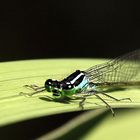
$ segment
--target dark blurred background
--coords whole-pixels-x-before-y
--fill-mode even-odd
[[[140,36],[140,11],[139,4],[134,1],[122,0],[100,0],[96,1],[90,0],[58,0],[45,0],[35,1],[37,0],[29,1],[14,1],[6,0],[0,2],[0,61],[4,61],[24,59],[50,58],[73,57],[87,57],[91,58],[96,57],[114,57],[122,54],[129,51],[139,48],[140,42],[139,40]]]

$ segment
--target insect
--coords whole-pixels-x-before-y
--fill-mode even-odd
[[[22,92],[19,94],[32,96],[33,95],[46,90],[47,92],[51,92],[54,100],[65,99],[63,98],[68,97],[70,99],[81,99],[80,103],[79,101],[79,105],[83,110],[84,103],[87,97],[90,96],[94,95],[104,103],[111,111],[114,116],[114,112],[112,108],[104,99],[100,97],[100,93],[101,94],[110,98],[116,101],[127,100],[131,100],[130,98],[126,98],[118,99],[104,92],[102,89],[106,88],[117,87],[136,86],[140,85],[140,81],[137,77],[139,73],[140,69],[140,49],[139,49],[114,59],[102,64],[96,65],[84,71],[78,70],[71,74],[67,77],[60,81],[57,80],[47,79],[43,87],[39,87],[36,85],[25,85],[25,87],[30,88],[34,90],[34,92],[30,93],[24,93]]]

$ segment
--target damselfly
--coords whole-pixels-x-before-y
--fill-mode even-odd
[[[20,94],[24,95],[28,95],[31,96],[35,94],[47,90],[45,91],[51,92],[53,96],[52,100],[59,100],[67,98],[72,99],[81,99],[80,103],[79,101],[79,105],[83,110],[84,103],[87,97],[90,96],[94,95],[104,103],[111,111],[114,116],[114,112],[112,108],[104,99],[100,97],[100,93],[101,94],[110,98],[117,101],[126,100],[131,100],[130,98],[126,98],[118,99],[110,95],[109,95],[102,90],[104,88],[117,87],[132,86],[136,86],[140,85],[140,81],[138,77],[137,77],[140,71],[140,50],[136,50],[134,51],[129,53],[122,56],[116,58],[105,63],[93,66],[86,70],[85,71],[77,70],[73,73],[67,77],[60,81],[57,80],[47,79],[43,87],[39,87],[36,85],[24,85],[28,88],[30,88],[34,90],[34,92],[30,93],[25,93],[21,92]]]

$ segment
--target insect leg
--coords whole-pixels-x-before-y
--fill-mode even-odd
[[[31,85],[24,85],[24,87],[29,88],[35,91],[37,91],[45,87],[40,87],[34,84]]]
[[[45,88],[40,89],[42,90],[36,90],[35,92],[29,93],[20,92],[19,95],[22,95],[30,97],[31,96],[38,93],[45,91]]]
[[[84,108],[84,103],[86,99],[87,98],[82,95],[78,94],[79,95],[73,95],[74,99],[73,97],[74,101],[76,99],[80,99],[82,101],[79,102],[79,106],[81,109],[82,111]]]
[[[111,110],[113,116],[115,116],[115,114],[111,106],[104,100],[98,95],[97,94],[93,94],[104,103],[105,103],[107,107]]]
[[[117,101],[126,100],[133,101],[129,98],[124,98],[118,99],[107,94],[103,92],[99,92],[102,94],[108,97]]]
[[[81,97],[82,100],[79,102],[79,106],[83,111],[84,107],[84,103],[86,99],[85,97]]]

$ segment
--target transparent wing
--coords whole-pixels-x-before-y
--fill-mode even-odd
[[[91,82],[95,83],[112,82],[122,82],[133,81],[140,80],[140,77],[137,76],[140,74],[140,49],[127,54],[122,56],[103,64],[97,65],[94,66],[90,68],[85,71],[86,76],[88,77]]]

